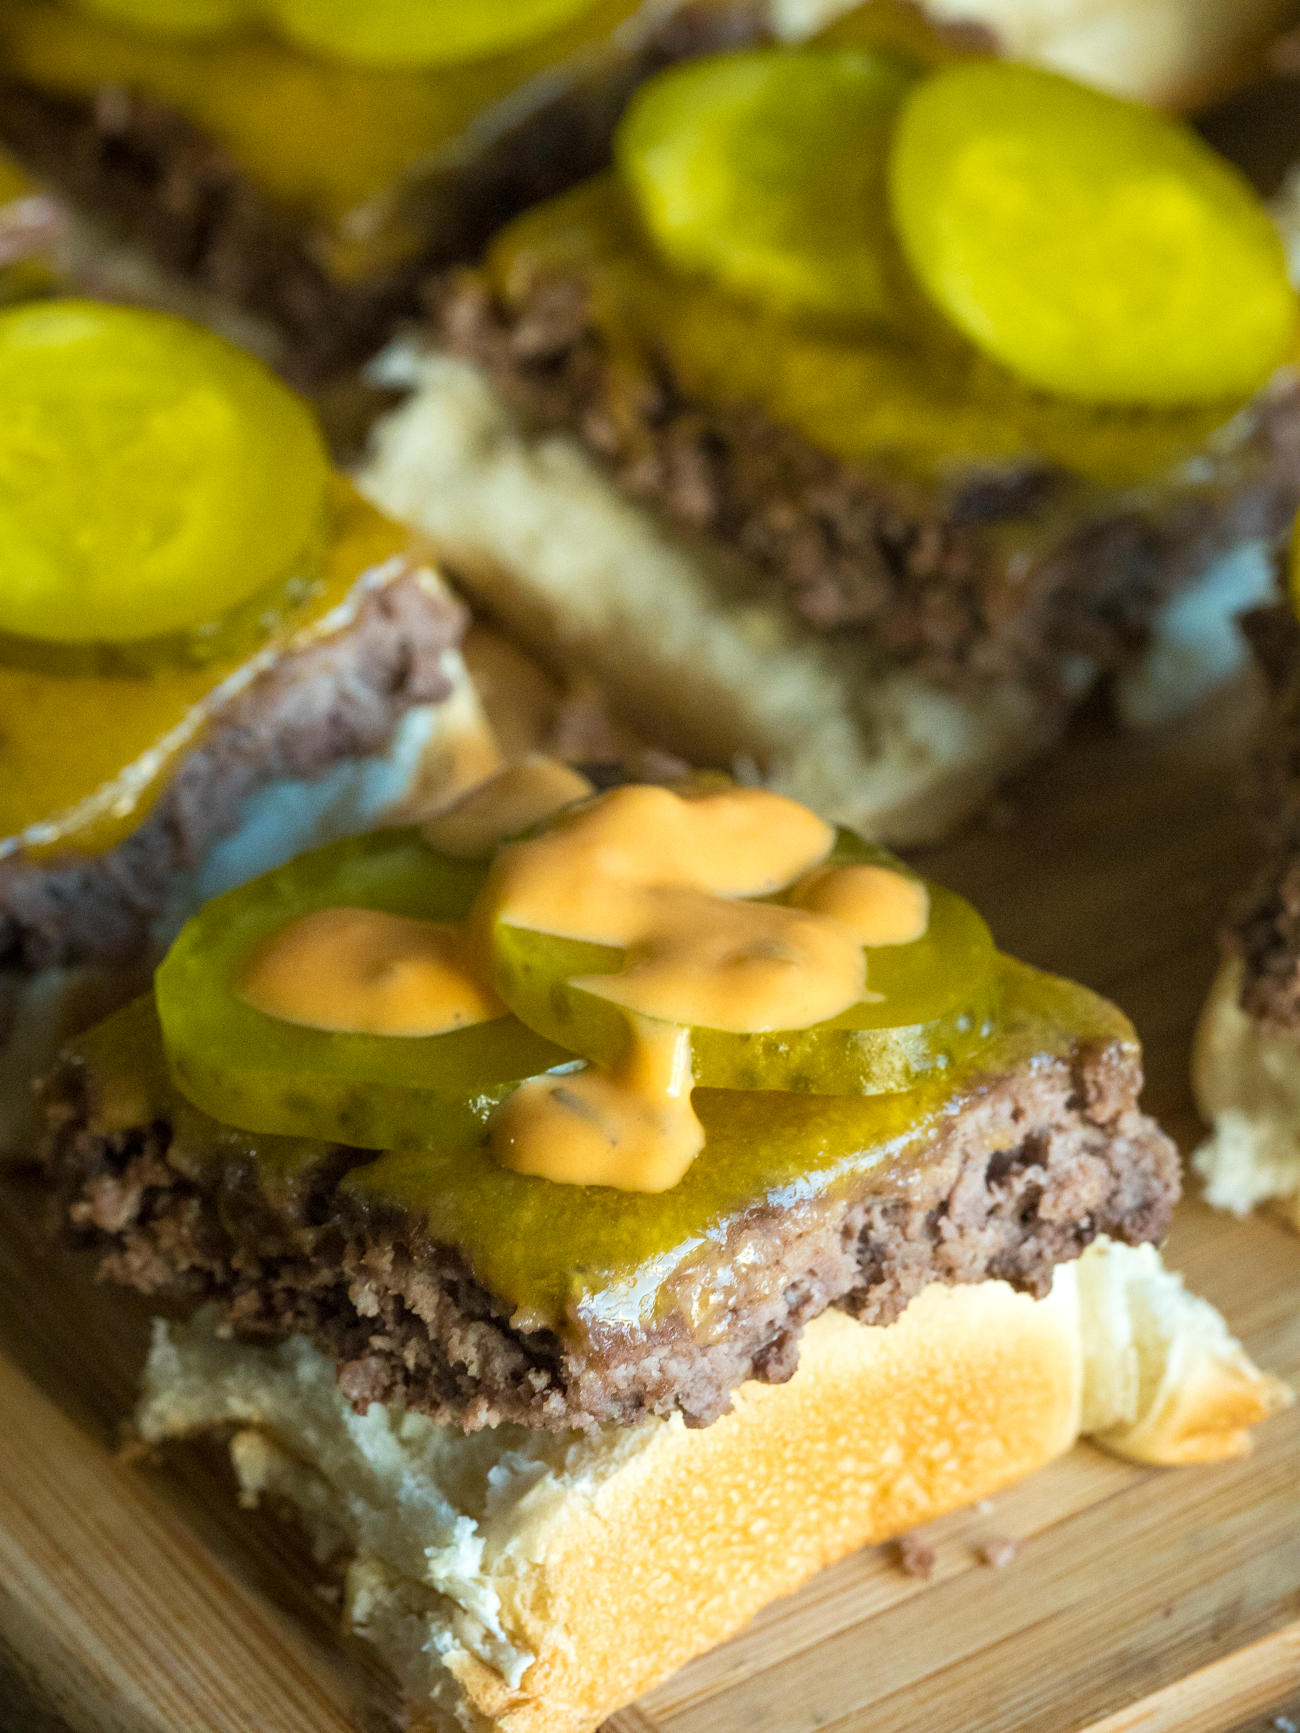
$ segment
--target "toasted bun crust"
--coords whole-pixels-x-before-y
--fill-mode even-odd
[[[924,0],[926,13],[943,24],[976,23],[988,27],[1007,56],[1040,64],[1120,95],[1167,106],[1188,108],[1203,104],[1251,77],[1261,66],[1267,43],[1300,14],[1294,0]],[[850,10],[855,0],[773,0],[773,18],[780,35],[800,39]]]
[[[1049,1299],[1037,1303],[999,1283],[925,1290],[890,1328],[863,1327],[832,1311],[806,1328],[797,1374],[784,1386],[745,1385],[730,1413],[704,1430],[688,1431],[677,1418],[585,1438],[506,1427],[470,1436],[374,1405],[363,1419],[338,1396],[329,1362],[303,1340],[257,1349],[218,1339],[210,1318],[184,1328],[159,1324],[138,1424],[151,1442],[218,1425],[236,1428],[231,1450],[247,1498],[279,1493],[299,1506],[321,1550],[351,1554],[347,1594],[352,1625],[378,1646],[425,1725],[527,1733],[589,1733],[604,1717],[836,1558],[978,1499],[1068,1449],[1085,1423],[1102,1428],[1106,1443],[1148,1461],[1209,1460],[1242,1447],[1241,1427],[1289,1399],[1280,1385],[1255,1371],[1214,1312],[1161,1269],[1157,1253],[1101,1244],[1085,1255],[1086,1280],[1064,1265]]]
[[[1194,1168],[1206,1180],[1206,1198],[1214,1205],[1242,1214],[1269,1200],[1300,1230],[1300,1041],[1285,1034],[1265,1034],[1239,1006],[1242,965],[1238,959],[1226,959],[1221,966],[1199,1020],[1192,1055],[1192,1087],[1200,1114],[1214,1129],[1193,1157]]]

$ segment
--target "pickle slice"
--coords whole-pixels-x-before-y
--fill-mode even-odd
[[[294,569],[319,542],[332,470],[313,411],[252,356],[198,327],[173,316],[86,301],[50,300],[0,311],[0,547],[3,551],[0,632],[57,643],[123,643],[166,636],[214,622]]]
[[[259,10],[293,42],[331,57],[359,64],[396,67],[428,67],[476,61],[530,43],[566,26],[594,6],[594,0],[428,0],[264,0]]]
[[[194,1105],[224,1123],[255,1132],[319,1138],[366,1148],[428,1149],[442,1146],[453,1123],[479,1118],[521,1080],[573,1062],[573,1055],[509,1016],[428,1038],[330,1032],[284,1021],[256,1010],[236,995],[241,968],[256,947],[289,922],[320,909],[351,906],[422,919],[461,921],[485,878],[486,867],[438,855],[411,829],[345,840],[299,857],[271,874],[214,900],[185,926],[156,975],[156,996],[169,1065],[177,1085]]]
[[[930,920],[925,935],[909,944],[867,948],[867,988],[871,996],[838,1016],[804,1029],[746,1034],[697,1027],[692,1030],[693,1067],[696,1086],[835,1094],[872,1094],[906,1089],[971,1057],[993,1034],[998,1012],[993,942],[985,922],[965,900],[940,887],[930,886]],[[612,1067],[625,1057],[629,1017],[617,1004],[573,984],[576,976],[617,973],[624,955],[616,948],[559,937],[490,920],[495,989],[518,1017],[567,1049]],[[897,860],[848,832],[841,832],[826,865],[877,863],[907,872]]]
[[[860,50],[808,51],[755,50],[709,58],[672,69],[645,84],[634,99],[616,135],[616,159],[651,237],[673,267],[709,277],[736,293],[784,313],[855,323],[889,317],[898,300],[900,271],[890,225],[886,181],[887,146],[898,108],[914,78],[905,62]]]
[[[929,296],[974,343],[1029,384],[1084,402],[1163,405],[1207,403],[1251,394],[1283,359],[1295,335],[1295,299],[1287,281],[1282,245],[1261,201],[1244,178],[1186,126],[1168,117],[1032,68],[992,60],[950,65],[914,89],[899,118],[890,165],[890,194],[903,250]]]

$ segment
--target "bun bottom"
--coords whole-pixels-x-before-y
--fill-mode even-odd
[[[1211,1204],[1241,1215],[1268,1201],[1300,1231],[1300,1038],[1264,1033],[1239,1006],[1242,966],[1238,959],[1224,960],[1201,1013],[1193,1049],[1192,1079],[1197,1108],[1213,1130],[1193,1156],[1193,1167],[1205,1180],[1205,1196]]]
[[[219,1339],[210,1315],[184,1328],[158,1323],[139,1420],[141,1436],[154,1442],[216,1427],[233,1428],[232,1455],[247,1500],[278,1494],[298,1506],[322,1554],[350,1554],[346,1601],[352,1627],[376,1645],[404,1688],[416,1725],[516,1733],[588,1733],[611,1713],[835,1559],[976,1500],[1066,1451],[1086,1425],[1145,1460],[1204,1460],[1247,1448],[1243,1428],[1288,1397],[1250,1364],[1214,1312],[1161,1269],[1156,1252],[1099,1244],[1086,1255],[1087,1279],[1063,1265],[1051,1295],[1038,1303],[1000,1283],[925,1290],[890,1328],[865,1327],[831,1311],[806,1328],[798,1370],[785,1386],[745,1385],[728,1416],[692,1432],[676,1418],[590,1436],[541,1434],[510,1425],[470,1436],[376,1403],[361,1417],[338,1394],[330,1361],[300,1338],[267,1349]]]

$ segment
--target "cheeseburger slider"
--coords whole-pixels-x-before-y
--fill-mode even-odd
[[[1002,55],[1057,71],[1111,93],[1159,105],[1191,110],[1246,82],[1262,70],[1273,36],[1300,18],[1298,0],[924,0],[923,7],[908,0],[872,0],[854,7],[850,0],[772,0],[775,32],[788,39],[801,39],[846,14],[858,29],[921,12],[933,26],[982,45]]]
[[[1296,310],[1277,233],[1248,183],[1179,122],[1023,65],[966,57],[931,71],[829,32],[806,49],[753,49],[673,67],[642,86],[618,128],[615,169],[521,216],[494,240],[481,269],[443,280],[426,340],[390,350],[374,375],[412,395],[379,424],[359,484],[380,506],[428,533],[484,605],[559,669],[585,668],[625,714],[694,762],[754,761],[767,783],[888,841],[914,841],[940,833],[1008,766],[1053,737],[1081,695],[1106,678],[1126,721],[1167,719],[1217,682],[1245,655],[1231,616],[1272,594],[1272,553],[1300,495],[1300,391],[1292,368]]]
[[[182,929],[147,995],[75,1042],[46,1086],[46,1168],[74,1240],[98,1251],[104,1274],[162,1298],[191,1321],[158,1326],[138,1427],[152,1441],[224,1428],[245,1493],[283,1495],[298,1506],[322,1553],[348,1556],[347,1616],[383,1652],[421,1724],[518,1733],[588,1733],[609,1713],[834,1557],[975,1499],[1065,1450],[1084,1429],[1140,1461],[1206,1462],[1247,1449],[1246,1428],[1289,1399],[1158,1262],[1180,1175],[1174,1146],[1136,1106],[1141,1062],[1130,1025],[1095,994],[1000,957],[972,907],[784,796],[711,778],[592,791],[572,769],[538,758],[499,774],[427,823],[329,845],[211,902]]]
[[[0,957],[0,1148],[12,1151],[26,1136],[27,1083],[69,1028],[84,1027],[140,990],[170,937],[206,897],[258,874],[316,841],[365,828],[413,804],[425,812],[492,768],[496,751],[458,652],[465,612],[411,547],[411,536],[367,504],[331,468],[312,411],[257,361],[207,332],[170,316],[82,301],[40,300],[0,310]]]
[[[1199,1023],[1193,1058],[1193,1083],[1199,1109],[1213,1130],[1194,1158],[1211,1202],[1239,1213],[1270,1200],[1300,1228],[1300,743],[1300,627],[1294,614],[1296,570],[1293,550],[1291,602],[1253,613],[1245,622],[1267,689],[1267,706],[1254,768],[1253,803],[1263,846],[1262,862],[1221,935],[1222,962]]]
[[[728,0],[371,0],[356,6],[333,0],[9,0],[0,13],[0,142],[68,205],[73,226],[93,225],[111,256],[129,240],[143,299],[204,290],[255,317],[251,340],[299,382],[315,380],[375,350],[429,267],[472,256],[492,229],[525,205],[565,187],[606,161],[611,127],[636,80],[677,56],[751,35],[760,8]]]

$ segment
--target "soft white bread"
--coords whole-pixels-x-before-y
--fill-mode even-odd
[[[924,11],[942,23],[980,23],[992,31],[1007,56],[1039,64],[1125,97],[1177,107],[1194,107],[1246,80],[1260,68],[1268,41],[1300,15],[1296,0],[924,0]],[[855,0],[771,0],[777,32],[791,39],[801,39],[852,9]]]
[[[1223,961],[1200,1018],[1193,1047],[1192,1080],[1197,1107],[1213,1131],[1193,1156],[1193,1165],[1205,1180],[1205,1195],[1211,1204],[1243,1215],[1265,1200],[1274,1203],[1300,1230],[1300,1040],[1288,1035],[1264,1033],[1239,1004],[1242,964],[1235,958]]]
[[[1051,1296],[1037,1303],[999,1283],[925,1290],[890,1328],[865,1327],[831,1311],[805,1330],[798,1372],[785,1386],[744,1385],[731,1413],[704,1430],[687,1431],[678,1417],[583,1438],[505,1427],[468,1436],[377,1404],[360,1417],[339,1397],[330,1362],[302,1339],[259,1349],[219,1338],[209,1315],[185,1328],[158,1322],[138,1427],[153,1442],[217,1427],[233,1427],[232,1456],[247,1501],[280,1494],[299,1508],[322,1556],[350,1555],[346,1596],[350,1624],[376,1645],[403,1686],[417,1726],[515,1733],[588,1733],[602,1718],[836,1558],[980,1498],[1068,1449],[1083,1427],[1143,1461],[1207,1461],[1246,1449],[1245,1428],[1291,1399],[1282,1384],[1256,1371],[1211,1307],[1185,1293],[1153,1251],[1101,1244],[1059,1273]]]
[[[725,567],[624,496],[576,440],[560,433],[531,438],[477,367],[444,355],[398,345],[376,363],[375,379],[415,388],[407,401],[377,423],[358,484],[383,510],[425,533],[476,599],[564,678],[596,683],[616,712],[661,746],[699,764],[753,761],[769,785],[883,841],[905,846],[939,836],[982,799],[999,776],[1048,743],[1064,716],[1044,714],[1026,687],[1008,680],[977,697],[958,698],[885,661],[848,635],[827,638],[798,623],[770,589],[729,561]],[[1250,541],[1181,591],[1154,622],[1152,648],[1118,686],[1119,705],[1136,726],[1158,722],[1191,704],[1240,665],[1246,650],[1232,616],[1272,595],[1273,576],[1264,543]],[[1077,694],[1090,684],[1095,671],[1079,658],[1068,676]]]

